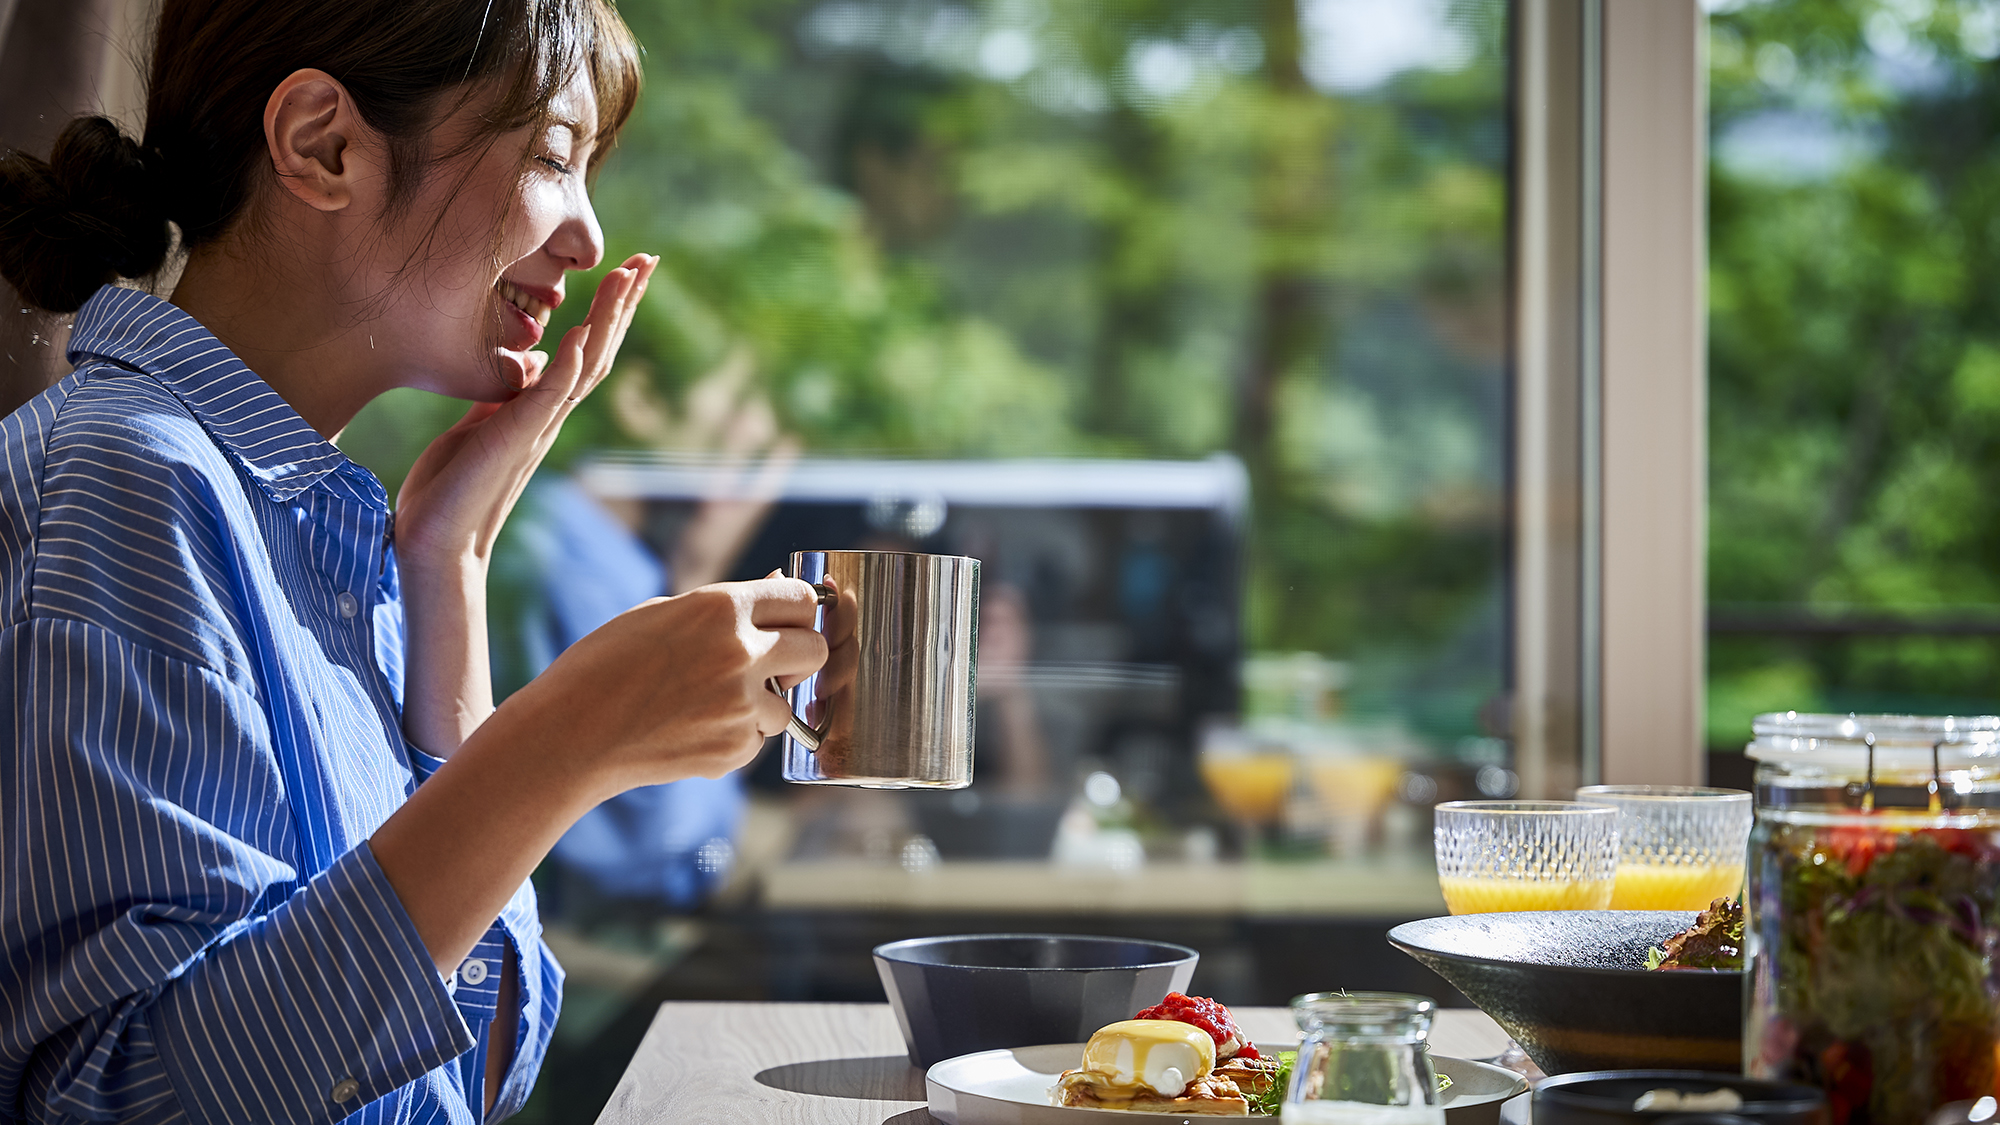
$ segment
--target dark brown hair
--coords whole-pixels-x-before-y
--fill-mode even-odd
[[[344,84],[362,118],[388,141],[391,202],[404,201],[442,154],[431,151],[429,126],[444,112],[476,103],[481,117],[474,144],[539,121],[556,94],[581,70],[589,74],[598,104],[597,151],[606,151],[634,107],[639,89],[638,48],[608,0],[164,0],[152,53],[144,139],[134,142],[106,117],[79,117],[64,130],[46,161],[18,151],[0,158],[0,271],[27,303],[52,312],[73,312],[100,286],[119,277],[139,277],[158,271],[171,247],[169,221],[179,228],[183,249],[195,249],[233,229],[255,192],[274,178],[262,119],[269,96],[283,78],[302,68],[322,69]]]

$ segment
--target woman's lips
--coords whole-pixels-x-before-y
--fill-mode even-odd
[[[521,308],[508,301],[502,301],[503,331],[503,343],[509,350],[524,351],[532,348],[540,342],[544,332],[543,325]]]
[[[528,287],[502,278],[496,281],[494,288],[501,299],[507,324],[506,345],[514,350],[525,350],[540,342],[546,325],[555,307],[561,303],[563,296],[560,291]]]

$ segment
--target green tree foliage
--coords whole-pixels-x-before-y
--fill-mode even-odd
[[[1981,0],[1893,3],[1870,0],[1768,0],[1715,12],[1711,20],[1710,341],[1710,599],[1726,612],[1747,605],[1804,606],[1825,614],[1952,616],[2000,602],[2000,196],[2000,8]],[[1723,636],[1710,649],[1710,742],[1742,744],[1754,711],[1786,708],[1992,710],[2000,696],[2000,647],[1986,638],[1921,637],[1807,641]]]

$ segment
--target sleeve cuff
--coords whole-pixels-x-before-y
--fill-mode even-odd
[[[542,940],[539,910],[532,884],[524,882],[480,945],[504,937],[503,951],[510,947],[516,959],[519,1010],[513,1058],[486,1121],[498,1121],[519,1111],[525,1104],[539,1073],[561,1006],[564,972]],[[497,960],[490,968],[488,980],[497,987]]]
[[[427,780],[444,764],[445,759],[434,756],[420,749],[405,737],[404,742],[415,781],[419,785]]]
[[[160,1000],[155,1026],[172,1083],[191,1122],[274,1121],[335,1122],[471,1049],[475,1041],[394,890],[363,842],[274,910],[200,958]]]

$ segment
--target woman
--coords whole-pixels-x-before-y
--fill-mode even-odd
[[[533,350],[570,270],[594,267],[603,253],[584,178],[632,108],[638,76],[631,38],[605,0],[165,0],[154,51],[144,140],[134,143],[101,117],[72,123],[47,162],[16,154],[0,164],[0,271],[29,303],[76,315],[69,348],[76,372],[0,424],[0,674],[9,678],[12,740],[0,781],[0,1120],[469,1121],[517,1110],[530,1088],[559,1003],[560,973],[541,944],[528,873],[570,822],[622,789],[737,768],[787,716],[765,681],[794,682],[825,660],[809,586],[785,579],[717,586],[639,606],[584,639],[495,712],[490,702],[483,606],[486,563],[498,527],[570,409],[606,372],[657,259],[636,255],[600,282],[588,319],[547,356]],[[419,461],[390,513],[380,485],[329,443],[367,401],[396,386],[418,386],[476,403]],[[171,221],[187,258],[170,301],[104,282],[155,273],[167,257]]]

